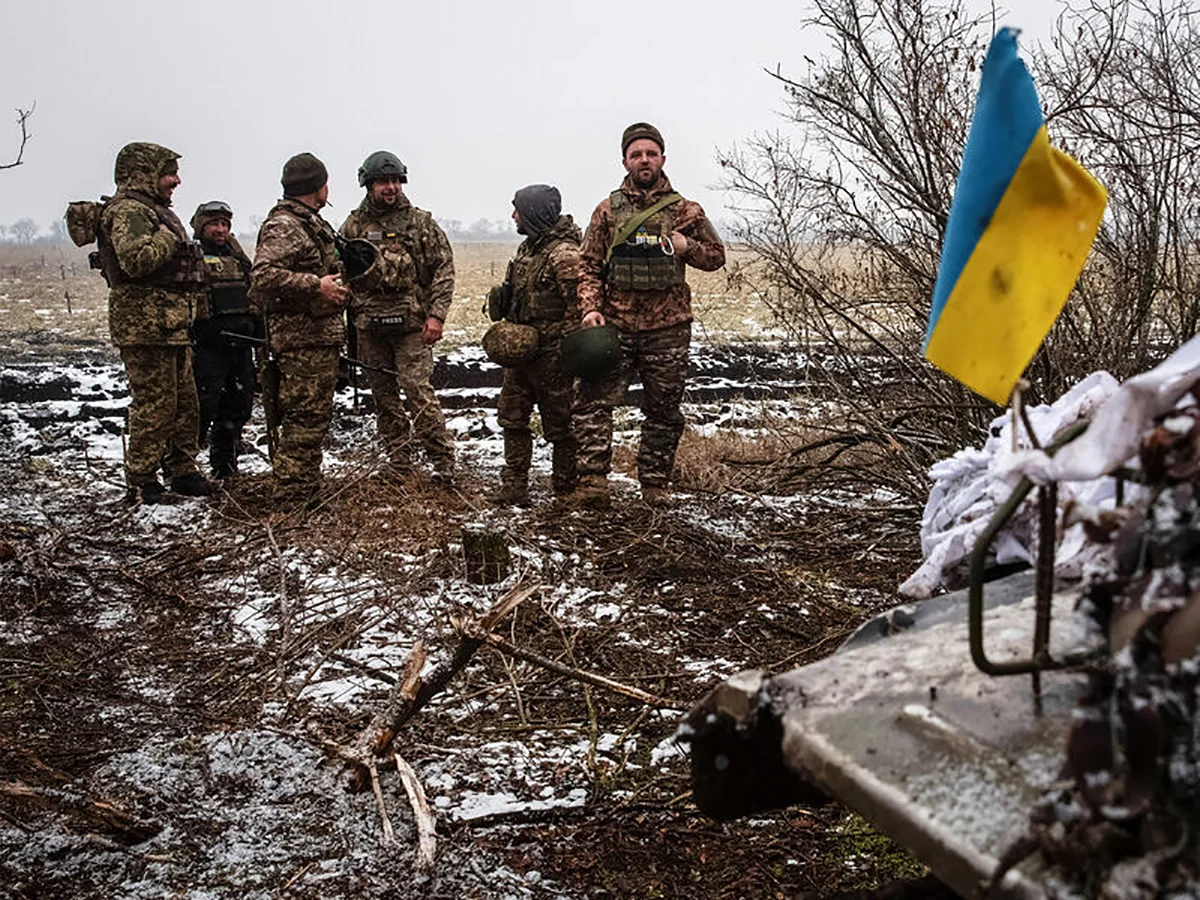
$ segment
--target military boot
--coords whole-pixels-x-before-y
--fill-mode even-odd
[[[641,496],[642,502],[648,506],[656,508],[663,508],[670,505],[670,494],[668,490],[665,486],[646,485],[641,485]]]
[[[512,506],[527,507],[531,505],[531,500],[529,491],[528,480],[520,480],[516,478],[504,478],[498,490],[489,495],[490,502],[497,506]]]
[[[576,465],[577,449],[575,441],[571,439],[553,443],[551,473],[553,490],[556,497],[561,498],[569,496],[575,489],[579,481]]]
[[[184,496],[195,497],[210,496],[220,488],[217,484],[207,479],[197,471],[180,476],[176,476],[171,479],[171,491]]]
[[[576,488],[564,501],[571,507],[601,510],[608,508],[611,504],[611,491],[606,475],[589,474],[580,476]]]
[[[125,501],[129,506],[159,504],[165,502],[165,487],[157,480],[129,486],[127,490]]]
[[[393,452],[388,462],[383,469],[383,474],[388,478],[398,481],[403,481],[409,477],[412,473],[412,462],[410,457],[405,453]]]

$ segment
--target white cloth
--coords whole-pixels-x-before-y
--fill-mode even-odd
[[[992,421],[983,449],[965,449],[934,465],[929,473],[934,482],[921,524],[921,541],[925,562],[898,588],[902,595],[919,599],[929,597],[963,570],[976,542],[995,512],[1008,498],[1020,476],[1013,476],[1014,462],[1032,451],[1023,424],[1018,430],[1019,447],[1015,454],[1012,448],[1012,421],[1009,412]],[[1090,417],[1117,391],[1118,383],[1108,372],[1094,372],[1052,404],[1028,408],[1027,413],[1040,443],[1047,444],[1060,429]],[[1031,495],[998,535],[993,545],[996,564],[1033,560],[1036,549],[1036,495]],[[1073,500],[1093,505],[1112,505],[1115,483],[1108,478],[1060,486],[1059,501]],[[1065,535],[1056,558],[1057,564],[1067,564],[1085,548],[1074,527]]]

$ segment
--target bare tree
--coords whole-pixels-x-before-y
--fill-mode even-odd
[[[816,0],[808,25],[824,33],[830,49],[799,76],[772,73],[785,88],[787,130],[754,138],[720,158],[737,201],[735,237],[753,250],[755,262],[736,274],[758,288],[784,324],[811,348],[809,380],[826,384],[843,410],[820,441],[785,471],[830,474],[827,465],[849,449],[869,448],[877,464],[869,472],[916,499],[924,493],[924,468],[933,460],[980,437],[995,408],[976,399],[919,360],[941,246],[976,93],[977,73],[994,23],[966,14],[962,0]],[[1089,371],[1104,368],[1121,378],[1143,370],[1196,332],[1200,317],[1200,49],[1200,14],[1192,0],[1075,0],[1060,19],[1052,43],[1031,56],[1052,141],[1077,157],[1109,190],[1109,207],[1091,259],[1062,316],[1028,372],[1035,399],[1053,398]]]
[[[25,147],[32,135],[28,131],[28,121],[35,109],[36,104],[32,104],[28,110],[16,108],[17,122],[20,132],[20,144],[15,158],[11,163],[0,164],[0,169],[6,169],[13,168],[22,164]]]
[[[10,230],[17,242],[23,244],[30,244],[36,236],[38,232],[38,226],[31,218],[25,217],[16,221],[10,226]]]
[[[66,243],[69,239],[64,219],[51,221],[50,228],[50,237],[53,243]]]
[[[788,471],[825,472],[851,449],[861,464],[864,454],[880,463],[871,473],[914,500],[926,492],[925,471],[948,447],[970,441],[991,414],[991,405],[969,399],[965,391],[920,360],[919,351],[975,92],[976,70],[985,52],[983,19],[968,16],[961,0],[817,0],[805,25],[824,33],[831,49],[799,75],[771,72],[785,89],[787,131],[758,136],[719,158],[727,174],[722,186],[736,195],[734,237],[752,250],[757,262],[734,273],[759,291],[794,336],[810,346],[808,380],[837,397],[842,413]],[[868,392],[865,387],[878,379],[887,386]]]
[[[1077,155],[1109,190],[1110,204],[1093,252],[1093,260],[1043,353],[1041,371],[1058,391],[1084,367],[1105,367],[1121,378],[1142,371],[1192,335],[1200,322],[1200,273],[1196,267],[1196,247],[1200,245],[1200,161],[1195,153],[1200,141],[1200,14],[1185,0],[1094,0],[1060,17],[1051,45],[1036,56],[1036,73],[1047,107],[1047,118],[1057,140]]]

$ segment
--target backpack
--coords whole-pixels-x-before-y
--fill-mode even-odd
[[[100,201],[75,201],[68,204],[65,216],[68,234],[76,246],[83,247],[96,242],[101,215],[104,205],[110,198],[103,196]]]

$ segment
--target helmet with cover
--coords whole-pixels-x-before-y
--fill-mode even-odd
[[[401,183],[407,183],[407,167],[399,158],[390,152],[381,150],[371,153],[364,161],[358,171],[358,184],[363,187],[368,187],[373,180],[389,177],[398,177]]]

